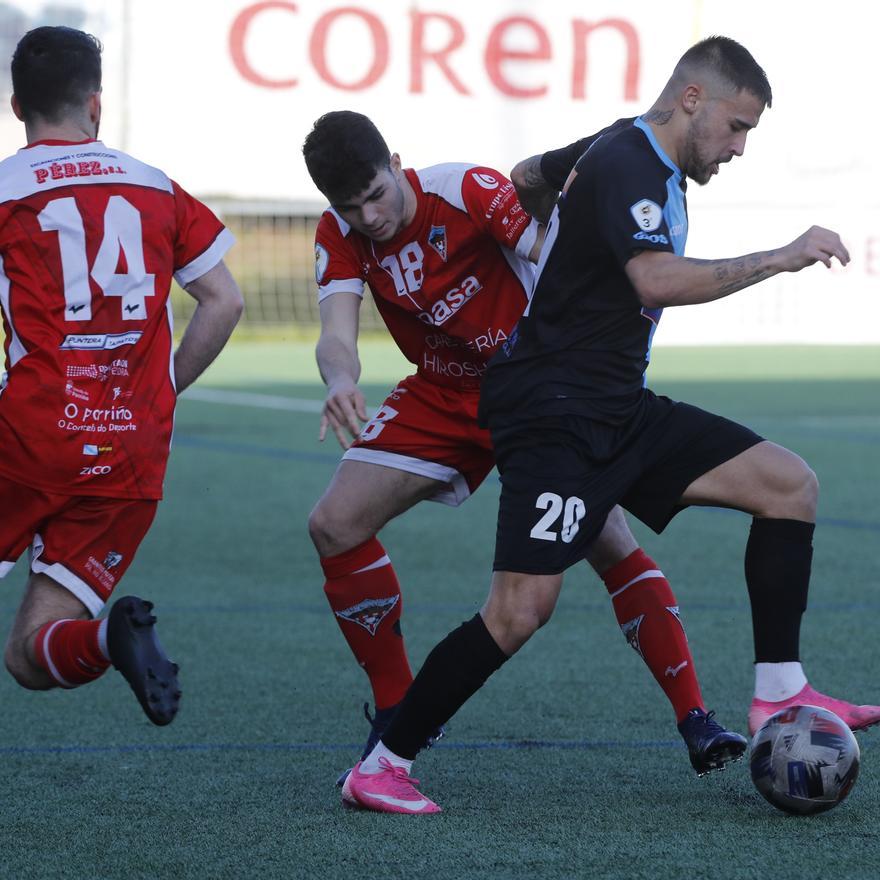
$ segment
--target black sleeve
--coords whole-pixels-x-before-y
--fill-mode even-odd
[[[622,126],[632,124],[633,118],[620,120],[596,133],[580,139],[565,147],[547,152],[542,155],[540,162],[541,172],[547,182],[556,190],[561,190],[569,174],[577,161],[592,145],[601,136]]]
[[[641,151],[628,150],[624,152],[610,150],[603,153],[602,159],[593,170],[595,185],[597,215],[601,217],[600,234],[622,268],[637,251],[652,250],[675,252],[669,227],[667,204],[669,197],[666,172],[652,157]]]

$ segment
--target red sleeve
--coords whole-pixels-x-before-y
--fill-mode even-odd
[[[212,211],[172,181],[175,213],[174,262],[174,273],[179,283],[186,284],[204,274],[219,263],[233,242],[233,237]]]
[[[500,244],[515,251],[522,237],[530,225],[532,219],[521,206],[514,186],[511,181],[493,168],[477,166],[468,170],[462,179],[462,196],[467,212],[475,224],[489,234]]]
[[[349,282],[356,279],[361,293],[366,276],[363,263],[346,235],[347,227],[343,229],[336,215],[329,211],[325,211],[317,225],[315,237],[315,266],[316,280],[321,298],[340,289],[338,282]],[[352,289],[353,285],[348,284],[345,289]]]

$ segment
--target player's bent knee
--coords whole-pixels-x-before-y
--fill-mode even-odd
[[[46,690],[56,686],[45,673],[34,667],[22,650],[18,650],[7,643],[4,657],[5,665],[7,670],[14,680],[22,687],[29,690]]]
[[[309,534],[312,541],[319,554],[323,557],[332,556],[350,549],[370,536],[353,535],[353,524],[344,518],[334,514],[332,507],[319,502],[309,515],[308,524]]]

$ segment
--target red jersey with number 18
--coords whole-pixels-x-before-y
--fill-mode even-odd
[[[217,265],[234,240],[216,216],[157,169],[93,140],[80,143],[45,141],[32,144],[0,163],[0,303],[4,319],[6,366],[0,401],[0,475],[48,492],[84,496],[160,499],[176,402],[172,354],[172,321],[169,294],[172,277],[184,286]]]
[[[536,240],[537,226],[521,207],[512,183],[492,168],[450,162],[418,171],[404,171],[418,201],[414,219],[391,240],[379,243],[352,229],[333,209],[326,210],[316,230],[316,273],[320,299],[345,290],[362,296],[365,282],[369,285],[378,309],[398,347],[426,380],[451,388],[477,389],[489,358],[523,313],[533,280],[533,269],[527,258]]]

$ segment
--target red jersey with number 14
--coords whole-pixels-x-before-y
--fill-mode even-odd
[[[47,141],[30,145],[0,164],[0,303],[4,319],[6,368],[0,399],[0,475],[32,487],[60,494],[152,499],[160,498],[172,430],[175,401],[172,352],[172,321],[169,297],[172,276],[185,286],[219,264],[234,239],[213,213],[159,171],[97,141],[78,143]]]
[[[426,380],[445,386],[466,389],[478,388],[487,361],[524,312],[534,273],[527,257],[536,239],[536,225],[520,206],[513,184],[497,171],[487,167],[450,163],[405,173],[418,201],[414,219],[391,240],[379,243],[352,229],[332,208],[323,213],[316,232],[316,273],[320,300],[343,290],[363,295],[364,283],[368,284],[381,314],[398,347]]]

